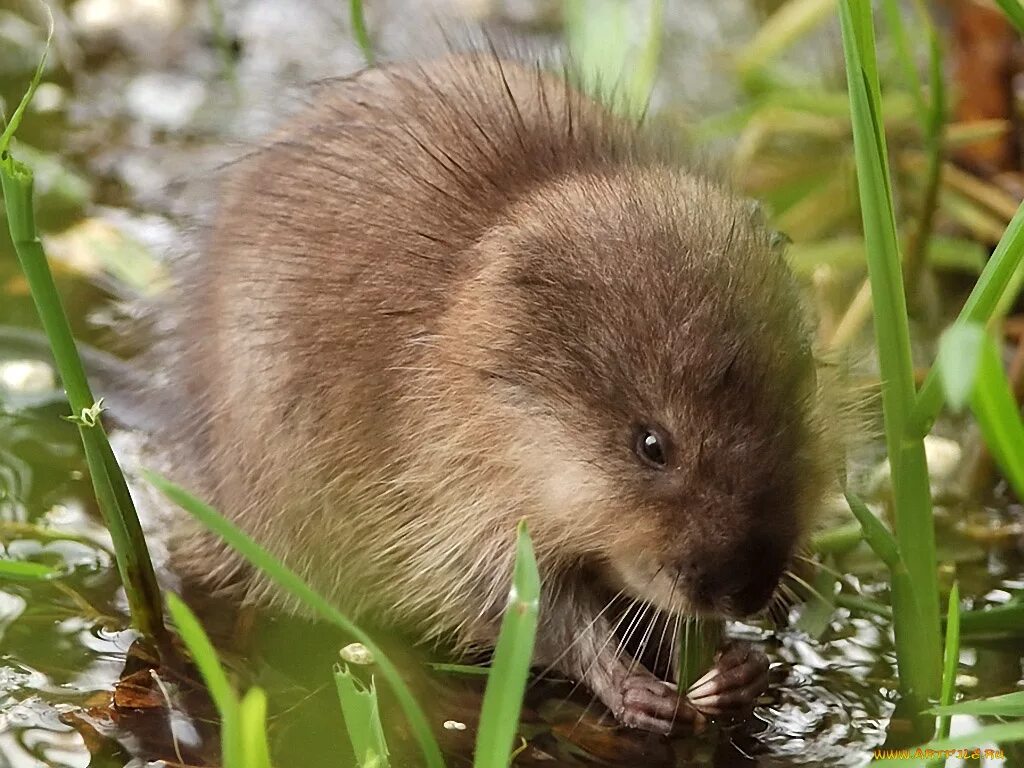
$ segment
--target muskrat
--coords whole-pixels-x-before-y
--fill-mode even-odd
[[[700,719],[673,686],[622,653],[607,607],[621,594],[653,615],[741,617],[765,608],[779,583],[831,472],[811,344],[799,292],[772,234],[749,204],[710,175],[683,167],[670,142],[588,98],[560,75],[488,54],[454,54],[428,63],[394,64],[321,84],[310,106],[230,170],[205,255],[183,283],[180,381],[190,406],[176,478],[190,485],[345,611],[465,650],[492,647],[508,596],[517,520],[528,520],[544,584],[535,662],[583,682],[625,724],[666,733],[676,722]],[[240,600],[297,609],[216,538],[196,532],[178,545],[178,565],[209,588],[234,591]],[[766,686],[765,656],[733,647],[689,697],[706,714],[748,705]]]

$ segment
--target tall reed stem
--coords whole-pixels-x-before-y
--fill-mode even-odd
[[[0,158],[0,177],[12,240],[55,360],[72,412],[72,419],[78,426],[89,472],[100,510],[113,541],[116,563],[124,585],[134,626],[148,638],[161,641],[166,637],[160,592],[139,520],[126,483],[109,443],[99,415],[100,410],[89,386],[66,316],[35,227],[33,207],[33,176],[31,170],[5,151]]]
[[[906,568],[910,589],[894,589],[893,601],[901,691],[912,711],[921,712],[927,699],[938,697],[941,680],[940,620],[934,532],[928,471],[923,442],[911,418],[916,401],[907,311],[885,138],[882,124],[871,5],[865,0],[842,0],[840,10],[850,99],[857,173],[882,384],[881,389],[886,441],[891,472],[899,559]]]

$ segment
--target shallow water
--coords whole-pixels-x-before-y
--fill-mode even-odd
[[[46,80],[20,134],[55,167],[38,175],[40,219],[75,333],[90,344],[128,357],[146,347],[149,318],[136,312],[134,301],[160,278],[164,254],[179,249],[212,200],[201,191],[206,172],[264,133],[280,113],[302,100],[302,83],[356,69],[362,61],[346,27],[344,3],[257,0],[224,4],[227,33],[242,52],[229,82],[210,29],[205,3],[80,0],[58,17],[57,45]],[[144,765],[147,759],[177,760],[175,750],[204,755],[202,705],[193,721],[156,706],[111,719],[105,704],[124,669],[133,641],[105,530],[99,525],[74,427],[58,418],[63,411],[52,371],[21,344],[0,342],[0,539],[11,556],[55,564],[64,571],[58,580],[0,582],[0,766]],[[748,724],[675,741],[619,731],[607,723],[585,693],[555,682],[532,686],[522,727],[530,745],[516,760],[521,765],[722,766],[863,766],[885,738],[896,701],[892,640],[885,620],[839,608],[810,635],[796,627],[734,626],[733,633],[763,642],[774,661],[774,686]],[[266,687],[271,703],[271,734],[279,765],[351,765],[329,672],[345,639],[322,627],[262,616],[244,656],[226,650],[228,664],[243,680]],[[750,34],[756,19],[747,2],[691,3],[669,0],[669,41],[655,105],[682,116],[727,108],[735,96],[722,53]],[[975,607],[1004,602],[1024,587],[1024,565],[1015,539],[1002,533],[1024,523],[1021,507],[996,499],[982,510],[940,509],[943,561],[954,563],[962,588]],[[424,692],[452,765],[468,765],[482,678],[421,672],[424,666],[410,656],[404,666]],[[960,687],[971,694],[1011,691],[1021,680],[1022,641],[971,639],[961,654]],[[38,55],[39,33],[0,8],[0,94],[12,105]],[[372,4],[371,22],[385,51],[432,50],[420,4],[391,0]],[[35,326],[34,312],[5,235],[0,242],[0,326]],[[558,38],[544,27],[538,4],[504,0],[501,25],[543,48]],[[843,562],[848,582],[884,600],[884,582],[871,559],[854,557]],[[237,617],[229,604],[206,607],[229,628]],[[151,542],[159,563],[166,529],[155,519]],[[123,456],[135,455],[137,440],[116,435]],[[468,723],[466,731],[442,729],[448,720]],[[403,734],[392,736],[400,756]],[[415,766],[414,756],[395,761]]]

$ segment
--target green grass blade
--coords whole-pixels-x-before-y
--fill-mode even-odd
[[[695,682],[712,668],[715,654],[721,646],[723,627],[722,621],[710,618],[686,617],[683,620],[683,630],[680,634],[678,686],[680,690],[688,690]]]
[[[834,597],[836,606],[846,608],[856,613],[873,615],[881,617],[891,623],[893,615],[891,607],[871,599],[864,597],[840,593]]]
[[[1024,254],[1024,203],[1014,215],[967,300],[956,321],[957,324],[974,323],[987,323],[993,315],[1008,286],[1012,281]],[[926,434],[943,405],[944,393],[937,369],[933,368],[929,373],[917,397],[911,422],[919,434]]]
[[[840,555],[857,547],[865,539],[861,524],[855,521],[817,532],[811,535],[809,545],[811,550],[820,555]]]
[[[956,689],[956,677],[958,669],[960,646],[960,619],[959,588],[958,583],[954,582],[949,595],[947,611],[947,618],[944,649],[944,658],[942,688],[939,701],[943,708],[947,708],[954,700]],[[937,731],[938,738],[945,738],[949,736],[950,730],[951,718],[948,714],[937,712],[932,708],[931,713],[941,714]]]
[[[223,764],[225,768],[249,768],[242,760],[241,743],[239,728],[239,701],[219,661],[217,653],[197,618],[181,598],[172,593],[167,593],[168,607],[178,632],[188,648],[201,674],[212,699],[221,717],[221,732]]]
[[[884,134],[879,112],[880,98],[870,4],[864,0],[841,0],[840,14],[851,110],[857,176],[874,312],[874,324],[882,377],[882,403],[896,517],[896,532],[900,559],[907,569],[911,590],[893,589],[896,643],[917,658],[900,657],[901,687],[905,697],[916,696],[915,709],[923,708],[924,699],[939,695],[941,656],[939,637],[939,612],[934,533],[928,474],[922,439],[914,439],[907,420],[916,399],[901,262],[895,222]],[[899,637],[915,636],[924,643],[914,649]],[[912,595],[916,609],[898,604]],[[908,623],[913,620],[924,624],[925,632]]]
[[[533,548],[525,523],[521,522],[518,529],[516,557],[511,590],[494,655],[491,672],[485,691],[474,757],[474,768],[507,768],[517,730],[532,657],[539,612],[540,580]]]
[[[144,471],[143,476],[168,498],[191,514],[201,523],[216,534],[281,587],[323,618],[337,626],[363,644],[374,657],[382,675],[394,692],[426,759],[426,764],[432,768],[444,768],[444,760],[427,718],[398,670],[379,646],[358,626],[312,589],[298,576],[210,506],[197,499],[179,486],[152,472]]]
[[[48,29],[43,51],[26,91],[0,136],[0,159],[4,158],[8,150],[9,145],[19,126],[25,111],[30,103],[41,80],[54,31],[54,22],[51,10],[43,1],[37,4],[45,11]]]
[[[929,635],[935,636],[922,621],[920,604],[909,572],[900,555],[897,541],[884,525],[856,495],[847,492],[846,497],[851,510],[862,527],[865,540],[876,554],[889,568],[891,580],[894,630],[901,689],[906,697],[916,702],[919,707],[923,708],[931,673],[930,661],[919,649],[928,647]]]
[[[1004,635],[1014,637],[1024,637],[1024,601],[997,606],[992,608],[967,611],[962,611],[960,615],[960,630],[962,635],[981,636]]]
[[[113,541],[118,569],[125,587],[133,623],[147,638],[162,639],[165,634],[159,588],[139,520],[122,474],[111,449],[101,422],[97,419],[82,421],[80,415],[98,409],[88,382],[52,275],[35,227],[33,205],[33,176],[31,170],[14,159],[8,150],[0,160],[0,178],[12,241],[53,354],[72,412],[76,415],[90,476],[100,509]]]
[[[955,325],[946,331],[940,343],[940,355],[937,367],[949,399],[954,405],[963,401],[965,387],[968,391],[971,408],[987,445],[1017,494],[1024,498],[1024,425],[1021,421],[1019,407],[1003,368],[999,353],[993,340],[979,324]]]
[[[46,564],[28,561],[0,559],[0,580],[6,579],[17,580],[45,580],[59,576],[61,572],[58,568]]]
[[[349,667],[335,666],[334,675],[338,695],[350,741],[360,768],[387,768],[389,753],[380,719],[378,699],[375,684],[372,678],[368,688],[352,674]]]
[[[375,63],[375,54],[372,42],[366,25],[363,4],[362,0],[350,0],[349,7],[351,24],[354,37],[362,52],[367,65],[372,67]]]
[[[239,710],[239,740],[245,768],[271,768],[270,752],[267,734],[267,699],[262,689],[253,687],[247,692],[240,703]]]
[[[945,331],[940,339],[937,366],[949,405],[958,412],[968,405],[974,390],[980,366],[985,335],[984,329],[976,323],[956,324]]]
[[[848,491],[845,495],[849,506],[861,528],[863,538],[883,563],[892,570],[901,567],[901,561],[896,540],[892,534],[881,521],[866,505],[860,498]]]
[[[1007,694],[980,699],[960,702],[956,704],[947,703],[931,709],[933,713],[946,716],[957,715],[1006,717],[1019,717],[1024,718],[1024,691],[1016,691]]]
[[[428,666],[435,671],[444,673],[474,676],[487,676],[490,672],[490,667],[481,665],[470,665],[451,663],[429,662]]]
[[[1024,8],[1018,0],[995,0],[1000,7],[1016,28],[1020,33],[1024,34]]]

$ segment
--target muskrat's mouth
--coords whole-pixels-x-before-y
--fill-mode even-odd
[[[621,564],[612,562],[609,565],[617,583],[637,600],[648,603],[657,609],[675,615],[693,615],[707,612],[699,610],[678,571],[665,566],[640,562],[626,563]]]
[[[737,619],[747,618],[762,612],[769,607],[778,588],[782,574],[759,573],[750,575],[747,579],[715,581],[699,577],[685,576],[678,570],[661,564],[638,562],[609,564],[620,586],[635,598],[669,614]]]

